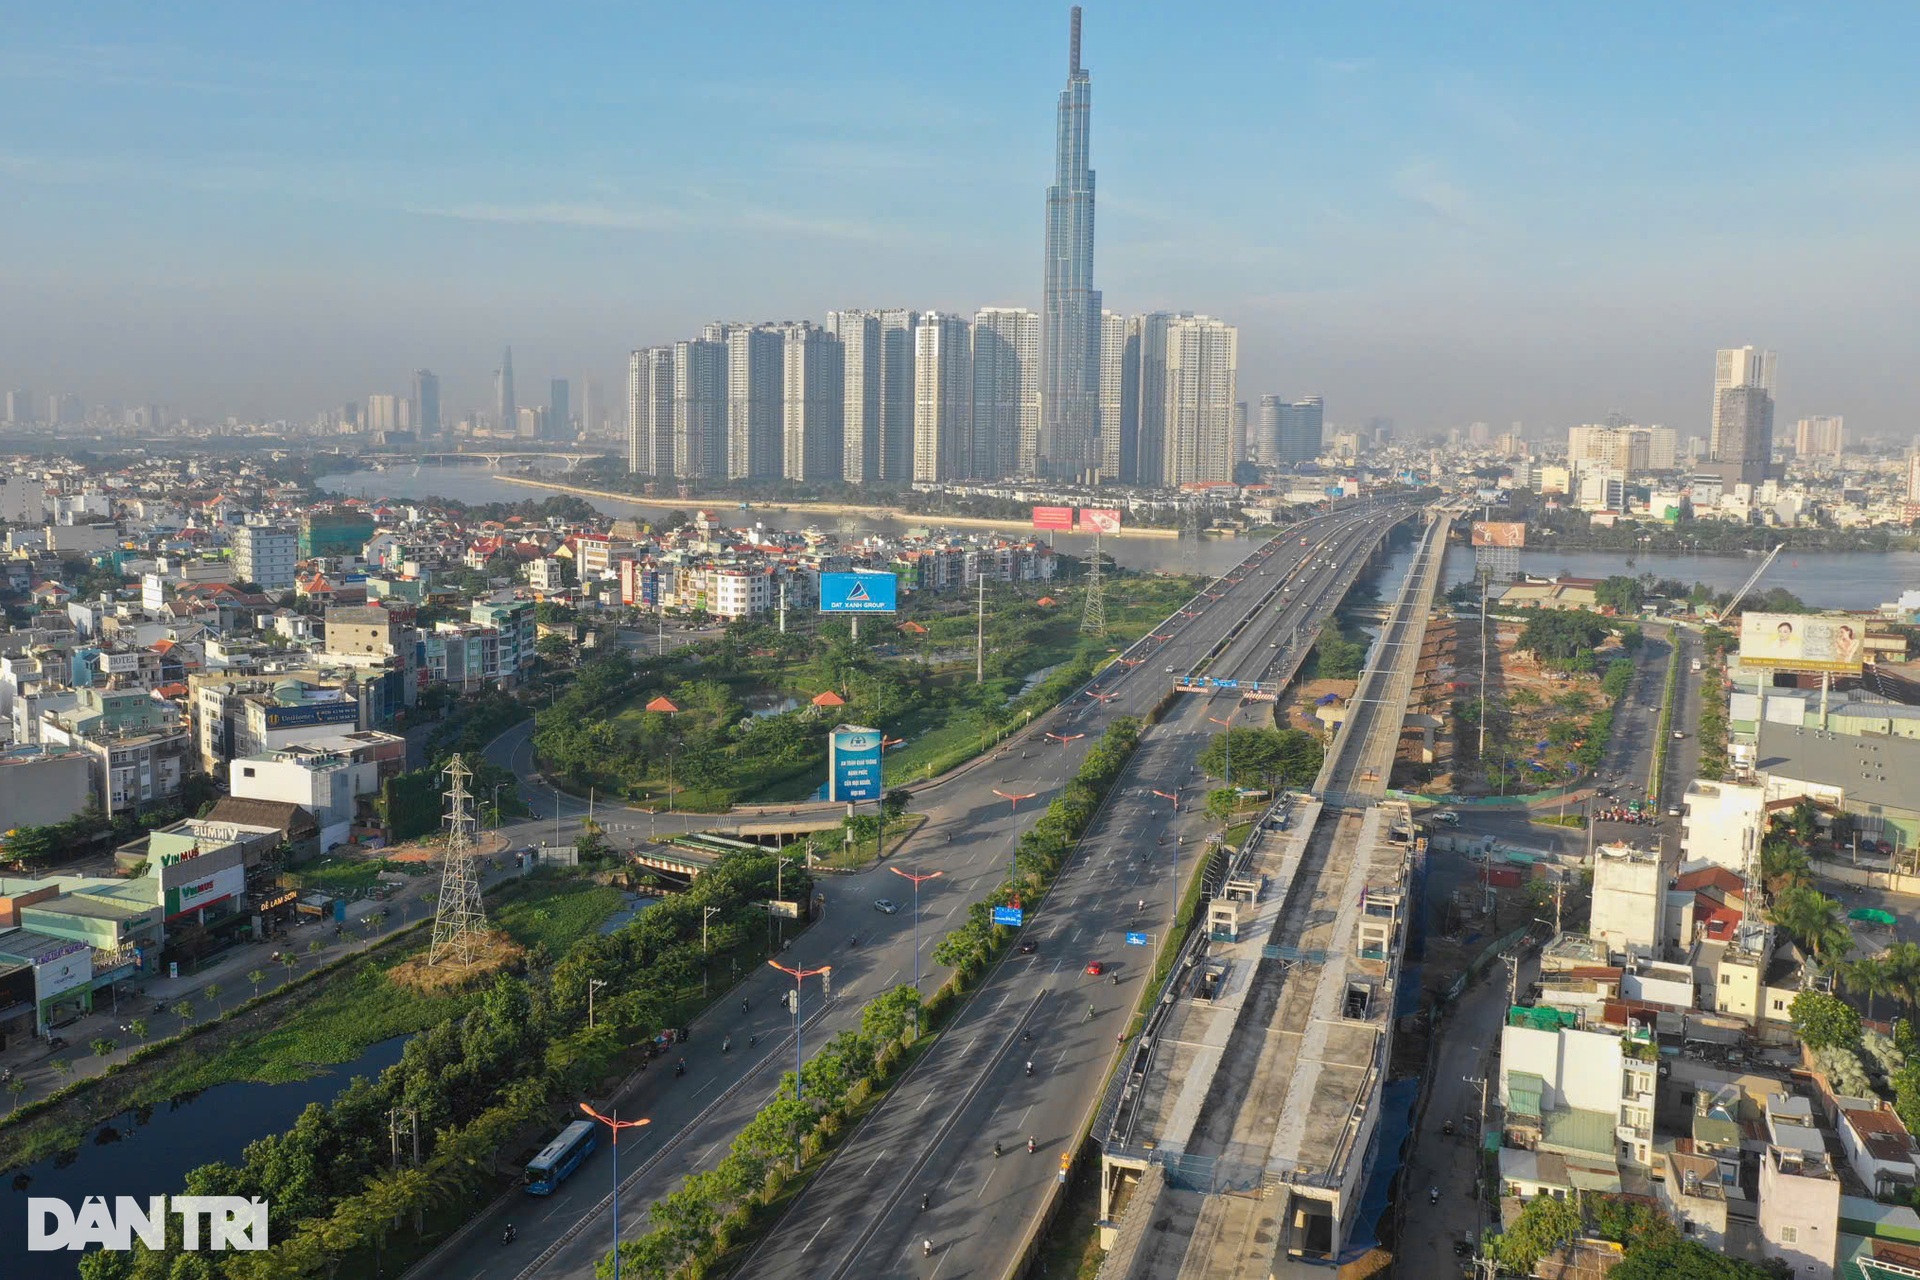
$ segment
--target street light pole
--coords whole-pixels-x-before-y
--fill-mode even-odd
[[[626,1121],[617,1119],[617,1111],[611,1115],[603,1115],[592,1108],[589,1104],[583,1102],[578,1105],[581,1110],[595,1120],[607,1125],[611,1131],[612,1165],[612,1219],[614,1270],[615,1280],[620,1280],[621,1272],[620,1239],[618,1197],[620,1185],[617,1154],[619,1133],[622,1129],[643,1127],[651,1123],[649,1118]]]
[[[722,909],[714,906],[702,907],[703,914],[702,923],[703,981],[703,999],[706,995],[708,988],[708,970],[709,956],[708,933],[708,922],[713,914],[719,914]]]
[[[914,988],[916,993],[915,1022],[916,1035],[918,1034],[919,1018],[918,997],[920,989],[920,949],[918,939],[918,923],[920,910],[918,898],[921,882],[935,879],[944,875],[943,871],[921,874],[912,873],[898,867],[891,867],[894,873],[910,880],[914,887],[913,930],[914,954]]]
[[[805,978],[812,976],[830,976],[831,966],[823,966],[811,969],[788,967],[771,958],[768,965],[794,977],[795,985],[792,1013],[794,1021],[795,1051],[796,1101],[803,1096],[801,1036],[801,1025],[799,1010],[802,986]]]

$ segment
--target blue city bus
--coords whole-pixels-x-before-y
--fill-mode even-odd
[[[526,1189],[529,1194],[540,1195],[552,1194],[559,1184],[572,1174],[584,1158],[596,1148],[598,1125],[594,1121],[582,1120],[571,1123],[552,1139],[526,1167]]]

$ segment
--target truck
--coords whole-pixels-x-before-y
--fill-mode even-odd
[[[1694,673],[1700,673],[1703,669],[1703,664],[1702,659],[1696,656],[1691,660],[1691,671]]]

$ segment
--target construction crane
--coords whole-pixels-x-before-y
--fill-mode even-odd
[[[1730,599],[1727,605],[1711,617],[1712,625],[1720,626],[1736,609],[1744,597],[1757,583],[1784,548],[1784,542],[1771,549],[1749,577]]]

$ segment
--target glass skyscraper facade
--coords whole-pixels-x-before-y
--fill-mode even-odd
[[[1045,475],[1069,479],[1101,466],[1103,460],[1098,431],[1101,297],[1093,287],[1095,176],[1090,166],[1091,79],[1080,63],[1081,9],[1076,5],[1071,12],[1069,77],[1058,102],[1055,183],[1048,189],[1042,327],[1042,414],[1038,468]]]

